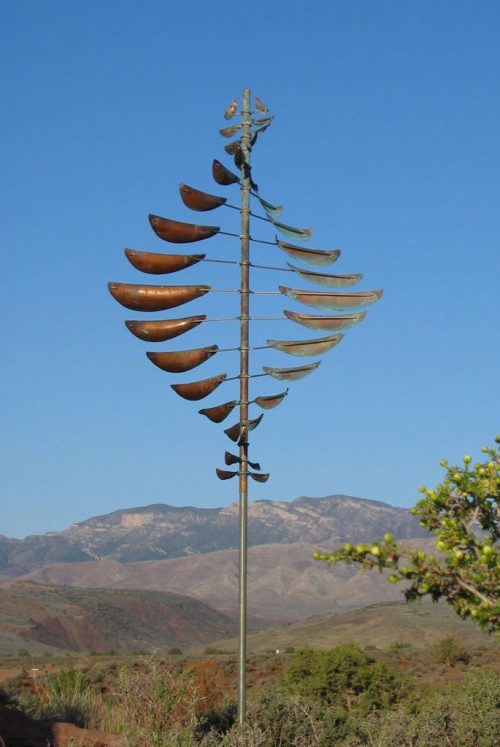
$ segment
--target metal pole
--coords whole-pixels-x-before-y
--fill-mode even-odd
[[[243,426],[240,442],[239,511],[239,594],[238,598],[239,620],[238,653],[238,723],[243,724],[246,718],[246,648],[247,626],[247,510],[248,488],[248,430]],[[250,260],[249,256],[250,234],[250,171],[243,166],[241,188],[241,299],[240,362],[240,423],[248,422],[248,409],[249,393],[248,389],[249,353],[249,286]],[[242,149],[245,162],[249,163],[250,125],[250,90],[244,88],[242,102]]]

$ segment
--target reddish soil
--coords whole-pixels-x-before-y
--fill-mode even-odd
[[[123,739],[116,735],[111,735],[100,731],[80,729],[72,724],[33,720],[23,713],[14,709],[0,706],[0,739],[5,747],[77,747],[123,747]]]

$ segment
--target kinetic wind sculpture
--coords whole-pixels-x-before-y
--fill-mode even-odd
[[[259,425],[263,416],[249,418],[249,406],[253,404],[266,411],[278,406],[288,394],[288,390],[250,397],[248,380],[264,376],[287,382],[294,382],[312,373],[320,364],[319,360],[290,367],[263,366],[263,373],[249,373],[249,350],[274,349],[299,358],[308,358],[327,352],[342,340],[344,331],[361,322],[367,314],[362,309],[378,300],[383,291],[350,291],[363,277],[359,274],[328,274],[314,268],[332,265],[339,257],[341,251],[304,248],[277,238],[273,241],[253,238],[250,233],[250,217],[266,222],[279,233],[293,240],[307,241],[312,233],[310,229],[296,228],[279,222],[282,209],[262,197],[252,177],[250,154],[258,138],[271,124],[273,117],[259,98],[255,97],[255,111],[251,110],[249,89],[244,89],[240,114],[237,100],[233,101],[225,113],[225,118],[241,117],[239,123],[219,130],[224,138],[238,137],[224,148],[233,158],[239,174],[233,173],[217,160],[213,161],[213,179],[221,186],[237,185],[242,193],[240,206],[229,205],[226,197],[208,194],[181,183],[180,194],[183,202],[190,210],[205,212],[225,206],[238,209],[242,217],[240,234],[222,231],[218,226],[191,224],[153,215],[148,216],[151,226],[159,239],[176,244],[199,242],[220,234],[240,239],[240,257],[236,259],[206,259],[206,254],[169,254],[126,249],[125,253],[130,263],[141,272],[157,275],[175,273],[204,261],[240,265],[240,287],[233,291],[240,294],[240,314],[229,319],[240,320],[240,343],[238,348],[240,360],[239,375],[230,377],[225,373],[192,382],[171,384],[172,389],[185,400],[198,401],[210,395],[224,382],[239,380],[239,398],[201,409],[200,413],[216,424],[223,422],[235,408],[239,408],[239,421],[224,431],[239,448],[238,454],[226,451],[225,464],[238,466],[237,470],[215,469],[221,481],[239,476],[239,583],[238,716],[240,724],[244,721],[246,712],[247,488],[248,476],[257,482],[266,483],[270,474],[261,472],[259,463],[249,461],[249,433]],[[254,319],[273,319],[277,317],[250,317],[249,297],[260,293],[250,290],[250,273],[252,269],[292,272],[299,279],[327,290],[296,289],[281,285],[273,293],[332,314],[306,313],[284,310],[284,318],[311,330],[325,332],[326,336],[297,340],[268,339],[265,346],[249,347],[249,324]],[[216,290],[207,284],[181,285],[135,285],[113,282],[108,285],[112,296],[126,308],[142,312],[156,312],[172,309]],[[229,318],[210,319],[203,314],[193,316],[159,320],[136,320],[124,322],[131,333],[140,339],[152,343],[171,340],[209,321],[224,321]],[[198,366],[222,350],[214,344],[206,347],[164,352],[146,352],[148,358],[161,369],[169,373],[182,374]],[[294,261],[313,267],[313,270],[287,262],[287,268],[256,264],[250,261],[250,246],[253,242],[278,248]],[[264,210],[264,216],[251,211],[251,197]]]

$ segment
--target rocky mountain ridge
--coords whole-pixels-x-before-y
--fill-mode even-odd
[[[147,506],[119,510],[72,525],[63,531],[29,536],[22,540],[0,537],[0,573],[10,577],[21,575],[48,564],[81,562],[107,559],[125,563],[159,560],[232,549],[237,545],[237,503],[221,508],[174,507],[167,504],[154,504]],[[249,504],[248,521],[249,546],[303,542],[308,544],[332,546],[350,540],[368,541],[389,531],[401,539],[425,535],[414,518],[405,510],[380,502],[340,495],[321,498],[301,497],[289,502],[262,500]]]

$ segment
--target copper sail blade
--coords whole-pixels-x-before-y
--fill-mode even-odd
[[[361,292],[343,293],[336,293],[318,292],[306,290],[298,290],[280,286],[279,287],[280,292],[290,298],[306,305],[322,309],[338,311],[347,311],[359,308],[363,308],[377,301],[382,296],[383,290]]]
[[[226,203],[227,199],[228,198],[216,196],[200,191],[181,183],[179,189],[183,203],[189,208],[196,211],[210,211]]]
[[[307,264],[315,266],[327,266],[335,262],[341,254],[340,250],[320,250],[304,248],[283,242],[276,238],[277,245],[287,254],[295,260],[301,261]]]
[[[192,401],[198,401],[208,396],[222,383],[226,380],[228,374],[222,374],[202,380],[194,382],[182,384],[172,384],[171,387],[178,395],[187,400]]]
[[[181,373],[190,370],[203,363],[215,354],[219,348],[215,345],[209,347],[173,352],[147,352],[146,355],[156,366],[165,371],[173,373]]]
[[[358,283],[363,278],[363,274],[336,275],[307,270],[295,266],[290,263],[287,263],[289,268],[310,282],[319,285],[335,288],[341,288],[350,287]]]
[[[227,451],[225,453],[225,461],[226,465],[241,464],[242,461],[240,457],[234,455]],[[256,470],[260,470],[261,468],[259,463],[247,461],[247,464],[252,468]]]
[[[268,481],[270,474],[268,473],[255,473],[249,472],[250,477],[254,480],[260,483],[264,483]]]
[[[312,234],[312,229],[310,228],[303,229],[297,228],[280,223],[271,218],[273,225],[282,233],[287,236],[296,240],[307,241]]]
[[[279,380],[291,381],[295,381],[305,377],[311,373],[320,365],[321,361],[316,361],[316,362],[303,366],[291,368],[277,368],[263,367],[263,371],[267,374]]]
[[[267,410],[272,409],[281,403],[288,393],[288,388],[286,391],[279,394],[273,395],[264,396],[256,397],[254,403],[263,409]]]
[[[167,320],[127,321],[125,323],[130,332],[140,339],[145,341],[154,342],[160,342],[172,339],[189,331],[197,326],[206,319],[206,315],[199,315],[190,317]]]
[[[224,166],[216,158],[213,162],[212,171],[213,177],[216,182],[221,185],[226,186],[239,182],[240,178]]]
[[[237,399],[229,402],[216,406],[210,408],[206,408],[199,410],[199,414],[206,416],[210,420],[215,423],[219,423],[223,421],[232,411],[237,404]]]
[[[206,256],[205,254],[183,255],[166,254],[149,252],[144,252],[131,249],[125,249],[125,254],[132,265],[137,269],[143,272],[153,274],[166,274],[176,272],[191,266],[199,262]]]
[[[224,137],[227,138],[234,136],[241,128],[241,125],[235,125],[225,128],[223,128],[219,130],[219,134]]]
[[[219,232],[220,228],[215,226],[206,226],[180,222],[154,215],[149,215],[149,221],[154,231],[160,239],[173,243],[187,243],[199,241],[211,237]]]
[[[218,478],[222,480],[227,480],[239,475],[238,471],[233,472],[233,471],[222,470],[218,468],[216,468],[216,473]]]
[[[248,421],[244,423],[241,422],[237,423],[224,431],[232,441],[237,442],[243,430],[251,431],[255,429],[260,423],[263,417],[262,413],[258,418]]]
[[[206,285],[180,286],[160,286],[138,285],[112,282],[107,285],[111,295],[122,305],[129,309],[148,312],[165,310],[181,305],[204,295],[209,291],[211,286]]]
[[[323,354],[338,344],[343,338],[343,334],[303,341],[285,341],[268,339],[267,342],[270,346],[282,352],[301,357],[306,357]]]
[[[257,198],[267,214],[272,218],[277,218],[282,214],[283,206],[280,205],[276,206],[270,203],[257,195]]]
[[[335,331],[346,330],[361,322],[366,316],[366,312],[360,312],[355,314],[339,316],[328,316],[309,314],[302,314],[293,312],[285,309],[284,313],[287,318],[310,329],[328,331]]]

